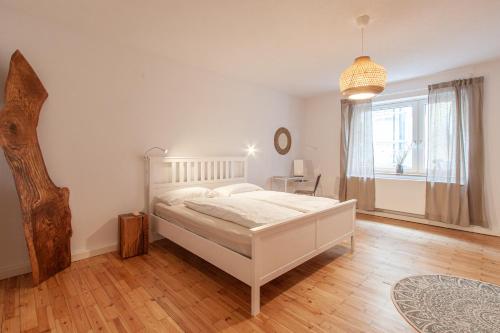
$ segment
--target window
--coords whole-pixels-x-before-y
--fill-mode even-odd
[[[426,120],[427,96],[421,96],[415,98],[400,100],[377,102],[373,102],[373,136],[375,172],[379,174],[392,174],[397,173],[397,168],[398,164],[402,165],[403,173],[410,175],[421,175],[425,174],[426,164],[426,158],[425,154],[426,148]]]

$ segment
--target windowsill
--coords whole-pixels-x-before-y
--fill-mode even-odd
[[[404,174],[402,175],[394,173],[379,173],[375,174],[375,179],[380,179],[401,180],[421,181],[425,181],[426,179],[427,178],[423,175],[411,174]]]

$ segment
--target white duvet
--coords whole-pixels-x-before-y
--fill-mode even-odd
[[[254,191],[232,195],[236,198],[245,198],[252,199],[286,208],[295,210],[304,213],[318,211],[330,208],[338,204],[338,201],[333,199],[328,198],[294,194],[290,193],[273,191]]]
[[[184,203],[186,207],[204,214],[232,222],[248,228],[252,228],[267,224],[271,224],[302,215],[302,212],[274,204],[259,200],[237,196],[225,197],[205,198],[186,200]]]

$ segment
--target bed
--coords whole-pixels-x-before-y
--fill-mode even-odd
[[[263,201],[267,205],[275,205],[276,210],[298,209],[301,214],[291,214],[290,218],[249,228],[195,211],[182,205],[168,206],[158,201],[158,197],[167,191],[193,186],[201,186],[212,188],[230,184],[247,182],[247,159],[242,157],[179,158],[171,157],[149,157],[147,168],[147,201],[153,232],[170,240],[228,273],[251,287],[251,314],[255,317],[260,311],[260,287],[297,266],[347,239],[351,241],[351,249],[354,250],[354,232],[356,200],[337,202],[333,205],[313,199],[290,194],[285,198],[282,194],[265,191],[258,193],[245,193],[234,195]]]

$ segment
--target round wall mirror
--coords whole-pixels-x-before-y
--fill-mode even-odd
[[[289,130],[283,127],[280,127],[276,132],[274,138],[274,143],[276,151],[280,154],[284,155],[288,153],[291,147],[291,136]]]

